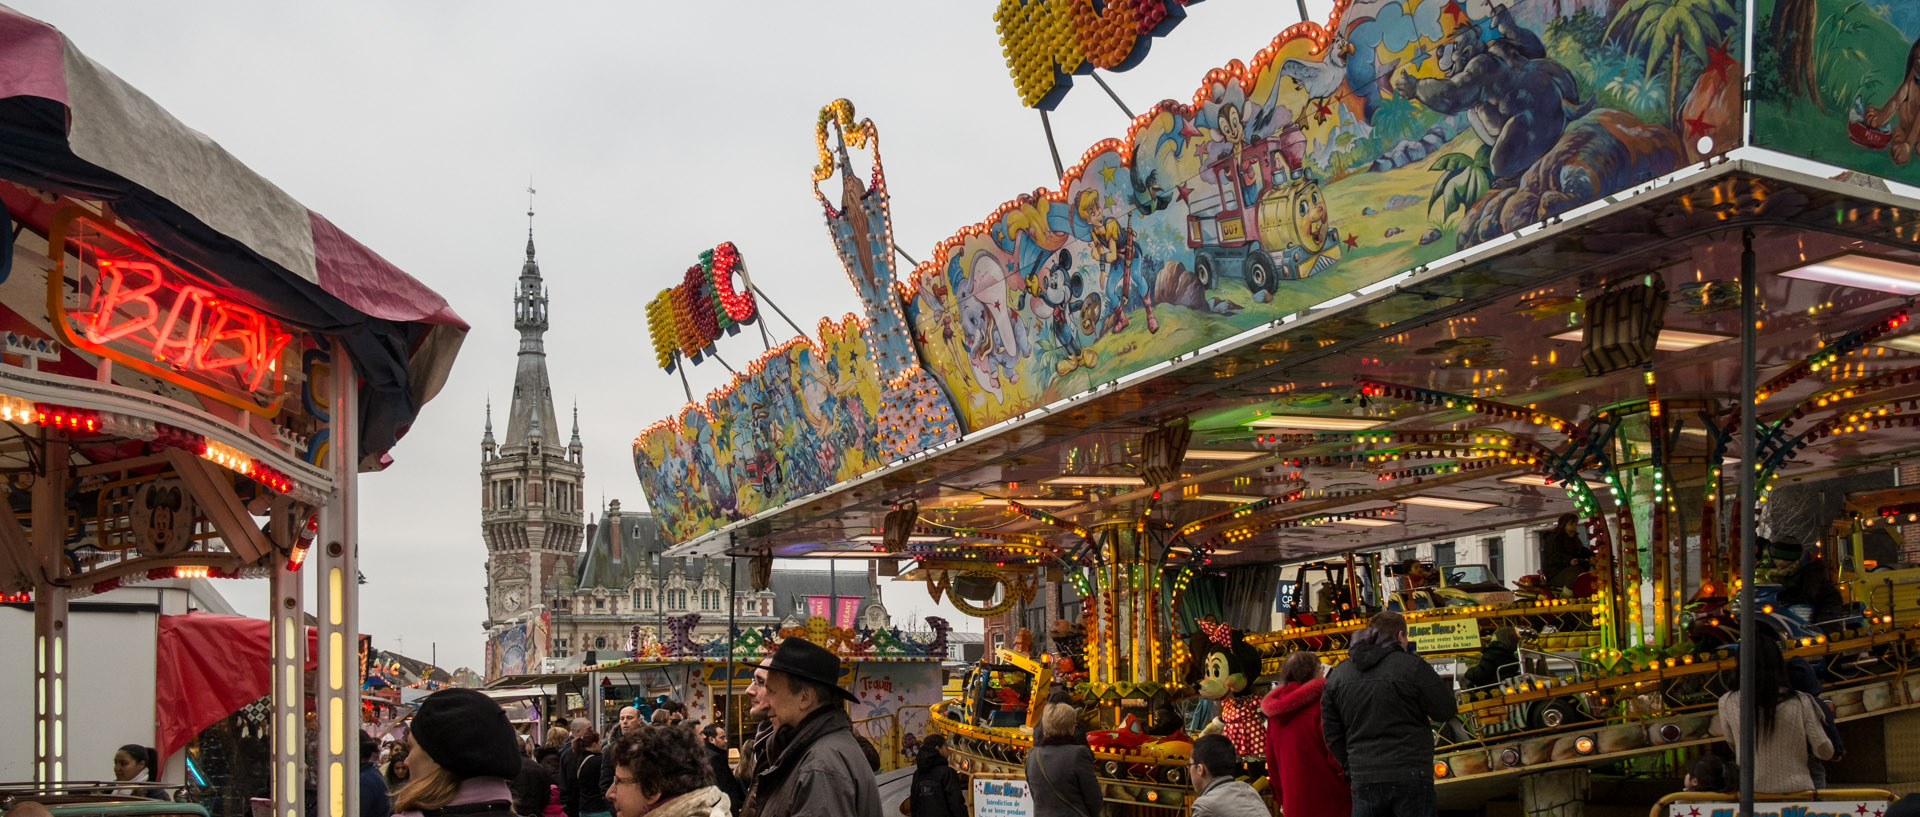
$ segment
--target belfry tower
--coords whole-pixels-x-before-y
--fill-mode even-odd
[[[530,207],[525,260],[514,291],[514,324],[520,335],[516,370],[504,439],[495,444],[490,402],[482,442],[482,531],[487,551],[487,616],[483,629],[510,623],[539,610],[553,590],[572,590],[575,563],[583,541],[582,487],[584,467],[576,407],[570,440],[561,445],[544,350],[549,300],[535,256]]]

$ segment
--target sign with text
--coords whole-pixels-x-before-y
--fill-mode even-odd
[[[1033,817],[1034,805],[1028,782],[1024,780],[1005,780],[987,779],[977,776],[972,780],[973,808],[973,817]]]
[[[56,331],[70,345],[227,404],[267,416],[275,415],[284,397],[287,373],[299,370],[296,337],[274,317],[235,300],[226,289],[205,281],[150,251],[142,241],[84,210],[73,207],[56,218],[49,237],[49,253],[56,262],[56,274],[48,276],[48,307]],[[80,260],[69,268],[68,257]]]
[[[1877,817],[1885,814],[1889,803],[1884,800],[1849,801],[1814,802],[1802,801],[1758,802],[1754,803],[1754,817]],[[1710,801],[1706,802],[1673,802],[1668,804],[1668,814],[1672,817],[1732,817],[1739,812],[1738,803],[1733,801]]]
[[[1428,621],[1408,621],[1408,639],[1423,653],[1443,652],[1480,649],[1481,645],[1478,620],[1473,618],[1457,618]]]

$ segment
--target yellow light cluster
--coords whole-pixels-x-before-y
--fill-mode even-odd
[[[201,454],[202,457],[243,475],[251,475],[254,467],[253,459],[235,449],[208,439]]]
[[[9,395],[0,394],[0,420],[16,423],[33,424],[37,423],[37,410],[34,402]]]

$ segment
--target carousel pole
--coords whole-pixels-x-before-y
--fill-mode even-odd
[[[1754,641],[1757,631],[1754,606],[1755,540],[1757,472],[1755,428],[1757,382],[1756,359],[1757,332],[1755,258],[1752,229],[1743,230],[1741,263],[1739,276],[1741,328],[1741,408],[1739,478],[1740,577],[1739,581],[1740,635],[1738,666],[1740,688],[1738,736],[1740,815],[1752,815],[1754,806],[1757,699],[1753,692],[1755,680]]]
[[[359,452],[357,377],[343,343],[335,340],[330,359],[330,468],[335,492],[320,513],[320,548],[316,586],[319,625],[316,709],[320,734],[316,752],[318,817],[347,817],[359,811],[359,776],[360,684],[358,673],[357,483]]]
[[[33,590],[35,707],[34,780],[44,785],[66,781],[66,737],[68,723],[68,687],[65,683],[70,654],[68,589],[53,584],[53,578],[61,575],[62,546],[65,533],[69,448],[64,431],[46,427],[41,450],[41,469],[31,490],[32,548],[40,564]]]

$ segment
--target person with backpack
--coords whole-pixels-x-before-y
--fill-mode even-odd
[[[921,743],[916,754],[916,766],[910,791],[908,811],[914,817],[969,817],[963,794],[965,786],[949,764],[949,750],[946,735],[936,734],[928,737]]]
[[[579,781],[591,781],[600,779],[604,761],[601,735],[589,728],[577,734],[573,742],[573,752],[578,764],[574,769],[573,778]],[[611,817],[611,805],[606,796],[606,790],[580,786],[576,793],[579,817]]]
[[[521,756],[517,734],[499,704],[476,690],[450,687],[423,698],[412,720],[407,759],[410,781],[392,796],[397,817],[423,817],[431,811],[438,817],[508,817],[513,814],[510,780],[521,772]]]

